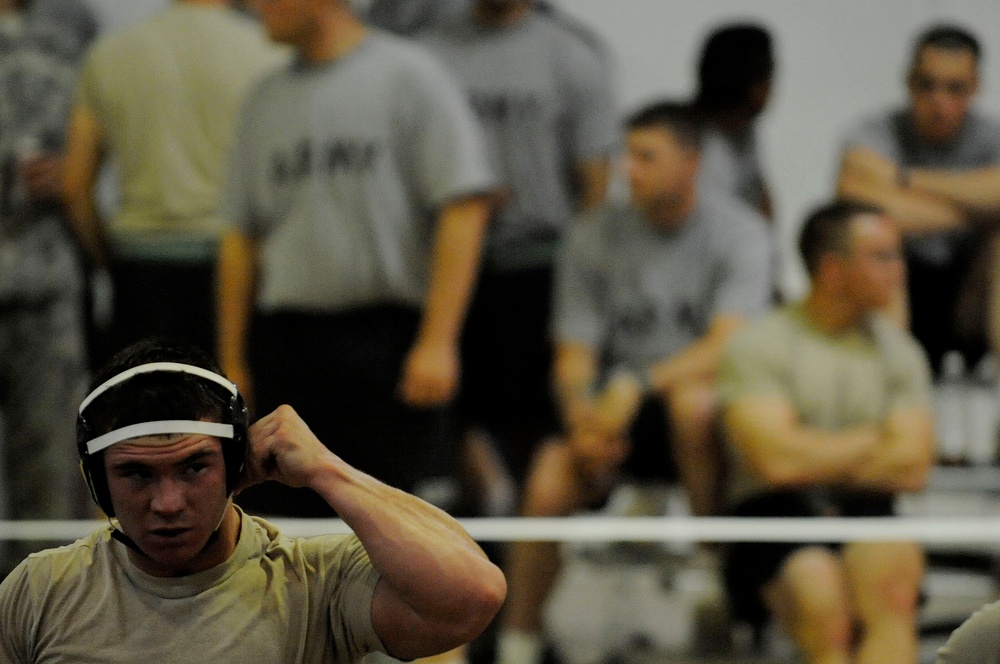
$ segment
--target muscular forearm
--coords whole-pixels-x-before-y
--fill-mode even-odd
[[[909,187],[917,191],[941,198],[958,205],[967,207],[980,212],[1000,212],[1000,166],[963,171],[928,169],[915,169],[909,172]]]
[[[108,258],[107,244],[99,216],[95,198],[90,191],[71,193],[68,189],[63,199],[70,225],[79,244],[87,258],[96,265],[106,265]]]
[[[667,394],[682,384],[713,378],[718,368],[722,352],[731,336],[742,322],[742,318],[734,315],[725,315],[717,319],[706,334],[683,350],[654,364],[649,370],[649,384],[654,391],[663,394]]]
[[[892,492],[917,491],[923,487],[934,459],[933,442],[933,424],[929,415],[918,408],[909,413],[897,415],[889,419],[881,433],[879,443],[852,474],[849,484],[856,487]]]
[[[838,484],[853,477],[860,467],[870,458],[879,438],[879,431],[874,427],[863,426],[833,433],[804,426],[791,437],[783,455],[769,461],[769,473],[771,481],[780,485]]]
[[[330,504],[359,537],[381,577],[372,608],[373,625],[390,653],[397,658],[410,659],[446,651],[472,639],[482,631],[498,611],[507,590],[503,575],[455,520],[437,508],[406,493],[388,486],[356,470],[331,455],[324,469],[310,485]]]
[[[466,310],[479,266],[482,242],[489,213],[489,200],[485,197],[473,197],[451,204],[442,212],[433,251],[427,298],[421,323],[419,336],[421,340],[430,343],[451,345],[457,343],[464,320]]]
[[[902,233],[912,236],[965,228],[968,224],[968,215],[956,205],[942,199],[914,190],[903,190],[891,185],[880,185],[850,176],[843,176],[838,183],[838,196],[863,201],[880,207],[897,222]]]
[[[593,412],[594,402],[595,382],[597,378],[597,358],[595,350],[586,344],[565,342],[556,344],[553,368],[553,384],[556,398],[564,424],[570,430],[576,427],[582,418]]]
[[[73,113],[69,125],[62,186],[62,197],[71,227],[81,247],[90,260],[99,265],[107,263],[107,252],[105,235],[99,215],[95,192],[96,182],[103,160],[102,133],[96,118],[85,109],[77,108]]]
[[[872,424],[834,432],[800,424],[792,403],[781,397],[742,398],[727,407],[723,415],[723,424],[730,440],[745,460],[750,470],[765,484],[772,487],[789,487],[815,485],[836,485],[848,482],[861,466],[875,451],[881,440],[881,430]]]

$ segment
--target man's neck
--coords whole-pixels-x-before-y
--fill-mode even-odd
[[[804,309],[807,317],[816,327],[825,332],[835,334],[847,331],[856,328],[861,325],[869,313],[854,306],[835,294],[813,289],[806,298],[804,302]]]
[[[752,122],[755,116],[742,110],[732,110],[715,115],[711,121],[722,133],[729,135],[733,135],[745,130]]]
[[[682,226],[698,204],[694,187],[675,198],[663,199],[643,211],[654,227],[664,230],[674,230]]]
[[[479,22],[489,27],[496,28],[508,27],[517,23],[531,10],[531,2],[521,2],[504,9],[495,9],[487,4],[477,3],[474,9],[474,15]]]
[[[356,49],[366,37],[368,30],[364,24],[346,4],[336,3],[318,18],[315,31],[309,40],[299,45],[298,51],[304,61],[313,64],[320,64],[341,58]]]

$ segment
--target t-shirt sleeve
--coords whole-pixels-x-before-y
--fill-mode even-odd
[[[723,405],[728,405],[748,396],[788,396],[787,373],[783,360],[781,339],[771,323],[773,319],[767,318],[747,324],[732,337],[723,355],[717,383],[717,392]]]
[[[380,576],[372,565],[367,553],[358,538],[351,536],[339,544],[327,558],[327,565],[337,572],[332,576],[333,584],[329,605],[329,619],[336,652],[347,654],[339,661],[354,661],[371,652],[385,652],[385,648],[374,629],[371,618],[371,609],[374,592]]]
[[[77,92],[75,101],[77,106],[92,115],[99,116],[100,112],[100,98],[99,77],[97,70],[99,66],[98,62],[105,46],[103,42],[99,41],[88,50],[81,67],[77,86]]]
[[[603,280],[601,276],[599,219],[589,218],[574,224],[568,231],[562,248],[557,256],[554,282],[552,328],[553,341],[557,343],[582,343],[592,347],[600,347],[607,334],[607,316],[604,305]]]
[[[842,154],[855,149],[869,149],[896,163],[901,162],[903,156],[890,118],[874,118],[859,122],[849,129],[846,134],[841,149]]]
[[[741,203],[738,207],[734,206],[736,216],[726,224],[735,231],[729,236],[720,256],[714,287],[712,316],[726,314],[736,314],[755,318],[769,309],[773,290],[773,244],[764,222],[757,212]]]
[[[253,161],[251,153],[253,145],[252,113],[254,93],[247,96],[237,120],[231,145],[227,156],[225,176],[220,194],[220,215],[223,221],[231,227],[250,235],[258,234],[261,229],[256,228],[254,221],[252,176],[250,170]]]
[[[946,643],[937,653],[936,664],[981,664],[985,662],[996,662],[1000,656],[1000,603],[994,603],[981,608],[952,633]]]
[[[891,380],[890,390],[891,398],[889,406],[890,410],[918,407],[931,407],[932,380],[930,367],[925,352],[915,339],[899,331],[887,321],[881,319],[884,337],[882,341],[886,355],[889,359],[889,368]]]
[[[988,152],[988,163],[995,165],[1000,164],[1000,122],[991,117],[983,120],[984,130],[981,135],[980,145]]]
[[[28,640],[32,625],[30,593],[28,591],[28,580],[27,563],[23,562],[0,583],[0,661],[11,664],[28,664],[29,645]]]
[[[409,144],[400,148],[409,150],[411,175],[418,184],[425,204],[436,210],[464,196],[487,192],[497,187],[497,179],[489,164],[482,130],[457,82],[435,58],[421,47],[421,51],[415,53],[410,74],[400,82],[406,86],[408,93],[397,97],[399,103],[406,105],[400,112],[409,119],[408,133],[401,139]]]

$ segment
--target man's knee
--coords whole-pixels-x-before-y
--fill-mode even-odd
[[[665,395],[668,413],[677,428],[695,427],[700,428],[711,428],[717,416],[719,406],[713,382],[706,380],[699,380],[684,385],[674,389]]]
[[[582,508],[582,479],[578,470],[578,465],[568,445],[561,441],[548,441],[541,446],[531,465],[525,485],[521,512],[523,516],[562,516],[570,514]]]
[[[778,578],[769,589],[765,598],[769,607],[784,624],[800,639],[806,642],[801,644],[808,649],[846,649],[851,645],[853,618],[844,569],[837,556],[827,549],[816,547],[808,547],[795,552],[783,565]]]
[[[913,617],[917,611],[920,589],[924,572],[924,558],[922,550],[914,543],[895,542],[854,544],[845,548],[844,557],[845,564],[860,617],[866,620],[878,615],[889,615],[905,618]]]

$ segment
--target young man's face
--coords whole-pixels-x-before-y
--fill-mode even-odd
[[[693,185],[697,170],[697,151],[681,145],[670,130],[659,127],[630,129],[626,139],[626,167],[633,204],[646,212],[674,206],[685,197]]]
[[[976,60],[968,49],[946,49],[935,47],[925,47],[918,54],[909,78],[912,117],[917,132],[924,140],[938,144],[945,144],[954,139],[963,123],[978,85]]]
[[[138,567],[151,575],[164,577],[186,575],[207,569],[226,560],[231,552],[218,539],[210,540],[230,505],[226,484],[226,468],[219,439],[203,435],[175,434],[168,437],[154,436],[121,442],[108,448],[104,460],[111,500],[122,531],[135,542],[144,555],[130,555]]]
[[[857,217],[852,221],[850,249],[845,259],[845,272],[846,296],[854,300],[860,310],[871,311],[883,309],[893,301],[903,284],[905,270],[902,255],[901,236],[894,223],[884,215],[865,214]]]

